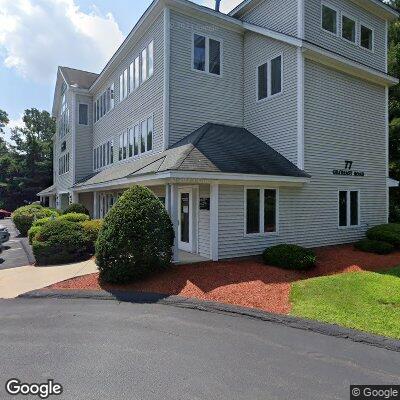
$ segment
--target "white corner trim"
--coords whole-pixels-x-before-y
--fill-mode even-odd
[[[385,21],[385,71],[387,74],[388,70],[388,21]],[[373,32],[373,49],[374,47],[375,35]]]
[[[218,261],[219,257],[218,250],[219,245],[218,242],[218,235],[219,227],[218,220],[219,208],[218,210],[219,202],[219,183],[212,183],[210,186],[210,258],[214,261]]]
[[[385,90],[385,147],[386,169],[387,184],[386,197],[386,211],[387,223],[389,220],[389,187],[388,183],[389,173],[389,89],[386,85]]]
[[[169,145],[170,131],[169,133],[170,125],[170,60],[170,49],[171,45],[170,32],[170,9],[165,7],[164,14],[164,78],[163,103],[163,130],[164,146],[164,150],[168,149]]]
[[[303,53],[301,48],[298,48],[297,51],[297,131],[297,164],[298,168],[304,170],[304,58]]]
[[[76,120],[76,116],[77,112],[76,105],[77,105],[76,98],[76,94],[71,92],[72,99],[71,103],[72,123],[71,131],[72,137],[72,156],[70,162],[70,171],[72,166],[72,184],[73,186],[76,182],[76,125],[77,127]],[[88,113],[88,117],[89,119],[89,115]]]
[[[297,34],[298,38],[303,39],[304,39],[304,33],[305,23],[304,18],[305,14],[304,9],[305,11],[305,0],[297,0]]]

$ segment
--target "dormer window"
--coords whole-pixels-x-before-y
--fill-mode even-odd
[[[356,42],[356,22],[352,18],[345,16],[347,15],[342,15],[342,37],[345,39],[354,43]]]
[[[337,15],[338,15],[336,10],[324,4],[322,6],[322,27],[323,29],[336,35],[337,33]]]
[[[214,75],[221,75],[221,41],[198,34],[194,34],[193,41],[193,61],[192,65],[194,70],[207,73]]]

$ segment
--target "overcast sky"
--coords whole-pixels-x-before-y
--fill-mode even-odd
[[[11,121],[10,126],[20,125],[22,112],[27,108],[34,107],[50,111],[51,107],[57,66],[62,65],[95,72],[100,72],[103,67],[150,4],[150,0],[0,0],[0,108],[8,112]],[[221,7],[222,11],[227,12],[234,8],[241,0],[222,0]],[[214,0],[193,0],[200,4],[214,8]]]

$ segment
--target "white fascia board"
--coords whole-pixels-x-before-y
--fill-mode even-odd
[[[388,179],[387,177],[387,185],[389,188],[392,187],[399,187],[400,182],[396,180],[389,177]]]
[[[386,86],[392,86],[399,83],[398,79],[379,71],[339,55],[308,42],[303,42],[303,50],[305,57],[312,60],[330,67],[378,84]]]
[[[271,38],[297,47],[301,47],[302,45],[302,40],[295,37],[278,32],[252,24],[245,22],[242,23],[244,29]]]

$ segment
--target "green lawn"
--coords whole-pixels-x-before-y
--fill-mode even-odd
[[[292,289],[290,297],[292,305],[291,315],[322,321],[377,334],[400,339],[400,266],[382,273],[364,272],[350,273],[314,278],[294,283]]]

